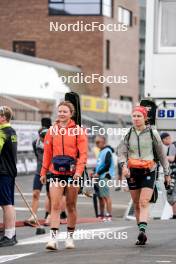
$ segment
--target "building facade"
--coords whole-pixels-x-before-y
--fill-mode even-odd
[[[138,0],[129,1],[127,0],[97,0],[93,1],[87,0],[71,0],[65,0],[61,1],[51,0],[25,0],[21,1],[15,0],[0,1],[1,16],[0,19],[0,35],[1,37],[0,48],[29,55],[47,59],[79,67],[85,76],[91,76],[95,74],[106,77],[111,76],[116,76],[115,81],[111,82],[102,80],[84,84],[86,89],[79,90],[80,94],[88,94],[94,96],[132,101],[135,103],[138,101],[139,89],[138,75],[139,53],[139,42],[138,38],[139,30],[139,11]],[[81,26],[89,25],[93,23],[101,26],[92,31],[81,30]],[[109,24],[116,25],[116,30],[104,30],[104,26],[108,26]],[[75,32],[72,26],[68,31],[68,24],[75,25]],[[128,27],[126,31],[118,30],[124,26]]]

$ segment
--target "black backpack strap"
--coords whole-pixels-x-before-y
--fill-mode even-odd
[[[154,141],[154,136],[152,128],[149,128],[152,141],[152,148],[153,150],[154,160],[157,164],[159,160],[158,161],[158,156],[155,148]]]
[[[160,167],[159,162],[158,155],[157,154],[154,143],[154,136],[152,128],[150,128],[150,133],[152,140],[152,146],[153,150],[154,160],[157,164],[156,171],[156,180],[158,180],[159,176],[159,165]]]
[[[128,156],[129,146],[129,142],[131,135],[133,127],[131,127],[129,131],[126,135],[125,137],[127,141],[127,159],[128,161]]]
[[[170,145],[169,145],[166,156],[169,156],[170,149]]]

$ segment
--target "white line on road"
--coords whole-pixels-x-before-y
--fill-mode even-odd
[[[25,207],[15,207],[15,210],[18,211],[29,211],[29,209]],[[39,208],[38,211],[45,211],[45,209],[43,208]],[[1,208],[0,208],[1,211],[3,209]]]
[[[4,263],[5,262],[10,261],[21,258],[27,256],[34,254],[37,254],[34,252],[30,253],[18,254],[12,255],[8,255],[0,256],[0,263]]]
[[[23,193],[24,196],[32,196],[32,193]],[[40,196],[46,196],[46,193],[40,193]],[[17,193],[15,193],[15,196],[21,196],[21,194]]]
[[[171,263],[171,261],[166,261],[162,260],[164,261],[157,260],[156,263]]]

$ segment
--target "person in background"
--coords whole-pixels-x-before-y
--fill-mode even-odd
[[[110,191],[108,185],[108,181],[112,179],[115,175],[115,168],[113,158],[112,156],[113,150],[110,146],[107,146],[106,142],[106,138],[100,135],[95,138],[95,140],[96,146],[100,149],[95,170],[95,174],[92,176],[97,179],[97,184],[95,184],[95,190],[99,199],[100,205],[100,215],[99,217],[103,219],[105,221],[111,221],[112,219],[112,200],[110,196]],[[103,180],[105,184],[100,184]],[[107,214],[105,214],[105,207],[107,211]]]
[[[174,144],[172,143],[172,139],[169,133],[165,132],[161,134],[161,138],[163,143],[165,147],[165,152],[167,156],[168,161],[170,165],[170,171],[171,177],[172,179],[170,188],[167,192],[167,199],[169,203],[172,207],[173,213],[173,219],[176,219],[176,164],[175,160],[176,156],[176,148]]]
[[[43,156],[44,148],[44,139],[48,129],[46,128],[40,128],[38,132],[38,137],[37,139],[33,141],[32,146],[33,146],[33,150],[35,154],[37,161],[37,166],[35,175],[33,181],[33,189],[32,200],[32,204],[31,208],[35,215],[37,214],[37,212],[39,205],[40,194],[42,189],[43,185],[40,181],[40,173],[42,165]],[[49,217],[50,205],[48,196],[47,194],[45,201],[45,208],[46,212],[45,215],[45,219],[47,219],[48,222],[50,220],[46,218],[48,217]],[[34,218],[32,214],[26,221],[27,223],[32,224],[36,224],[36,223]],[[46,190],[48,194],[48,185],[46,185]]]
[[[16,215],[14,205],[14,200],[15,178],[17,175],[17,169],[16,165],[17,161],[17,138],[15,130],[11,127],[10,122],[12,118],[13,113],[11,108],[7,106],[0,106],[0,205],[3,211],[3,215],[4,233],[0,240],[0,247],[12,246],[17,243],[16,236],[15,224],[16,220]]]

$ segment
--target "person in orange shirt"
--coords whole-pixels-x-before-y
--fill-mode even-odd
[[[63,194],[66,194],[66,202],[68,215],[67,222],[67,238],[65,242],[65,248],[73,248],[75,247],[73,239],[73,235],[75,228],[77,216],[76,207],[77,197],[79,189],[79,182],[87,161],[87,157],[88,145],[87,138],[83,129],[74,123],[76,122],[72,118],[75,112],[74,107],[69,101],[63,101],[58,106],[58,119],[48,131],[45,137],[44,146],[44,151],[42,167],[40,175],[42,184],[45,184],[48,179],[50,182],[49,193],[51,201],[51,228],[50,232],[51,236],[49,241],[46,246],[46,249],[55,250],[58,248],[57,237],[59,229],[60,219],[57,217],[61,209],[61,205]],[[50,172],[50,179],[45,178],[48,171]]]

